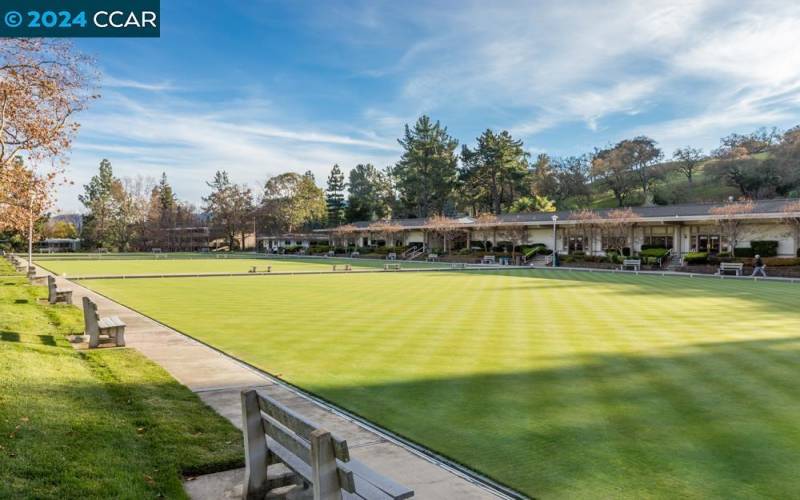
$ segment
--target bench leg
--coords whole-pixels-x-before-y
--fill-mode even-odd
[[[124,347],[126,345],[125,340],[124,331],[125,333],[125,327],[118,327],[115,336],[116,346],[120,347]]]
[[[267,476],[268,454],[266,441],[256,390],[241,392],[243,426],[246,466],[244,484],[243,498],[248,500],[255,499],[263,499],[267,491]]]

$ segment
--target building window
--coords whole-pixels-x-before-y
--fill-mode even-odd
[[[582,236],[565,236],[563,239],[563,248],[567,250],[569,254],[576,252],[584,252],[584,241]]]

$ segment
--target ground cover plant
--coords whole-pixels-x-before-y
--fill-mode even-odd
[[[0,454],[0,498],[185,498],[180,476],[223,470],[243,465],[241,434],[232,425],[201,402],[198,397],[133,349],[108,349],[78,353],[65,341],[65,334],[83,331],[82,313],[76,308],[64,305],[52,306],[41,304],[39,299],[46,295],[44,287],[29,286],[25,278],[0,277]]]
[[[368,269],[383,268],[384,261],[368,259],[338,259],[334,258],[314,259],[290,258],[211,258],[201,259],[177,258],[155,259],[151,257],[135,259],[128,258],[118,259],[38,259],[37,264],[56,274],[74,277],[97,275],[206,273],[244,273],[249,271],[252,266],[256,266],[258,271],[264,271],[265,266],[271,266],[271,272],[331,271],[333,264],[343,265],[350,264],[353,269]],[[405,268],[442,267],[442,264],[419,262],[399,262]]]
[[[542,270],[494,272],[397,273],[179,279],[86,281],[86,285],[532,496],[543,498],[787,498],[800,491],[796,465],[800,457],[800,389],[796,383],[800,372],[800,286],[784,283]]]

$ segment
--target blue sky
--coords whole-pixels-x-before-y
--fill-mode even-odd
[[[166,171],[180,197],[198,204],[215,169],[227,169],[235,181],[258,187],[268,176],[287,171],[312,170],[321,186],[333,162],[348,170],[358,163],[370,162],[380,167],[396,162],[403,126],[425,113],[443,122],[458,140],[471,144],[485,128],[506,129],[523,139],[530,153],[580,154],[626,137],[648,133],[669,153],[685,143],[713,150],[721,136],[767,126],[786,128],[800,124],[800,6],[795,1],[529,2],[234,1],[197,2],[162,0],[161,39],[77,39],[77,47],[95,56],[102,72],[101,99],[79,117],[82,127],[72,152],[69,173],[76,185],[62,188],[58,205],[65,211],[80,209],[77,196],[103,157],[111,160],[118,177],[157,176]]]

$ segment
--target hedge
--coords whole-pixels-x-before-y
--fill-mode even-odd
[[[751,241],[750,245],[753,250],[754,254],[758,254],[762,257],[773,257],[777,256],[778,252],[778,241],[765,240],[763,241]]]
[[[734,256],[737,257],[750,258],[754,257],[755,253],[753,248],[742,247],[738,247],[734,249]]]
[[[709,256],[707,252],[689,252],[684,255],[684,261],[688,264],[702,264],[707,262]]]
[[[765,258],[764,263],[768,266],[774,267],[793,266],[800,266],[800,257],[794,258],[780,258],[775,257],[771,258]]]
[[[656,247],[644,248],[644,246],[640,254],[641,257],[652,257],[657,259],[666,256],[669,251],[668,249],[661,247]]]

